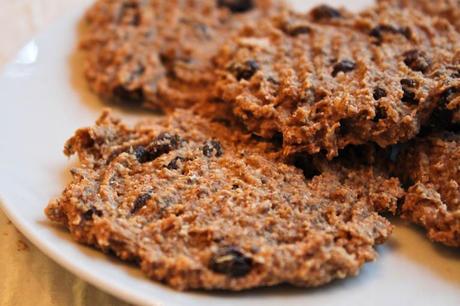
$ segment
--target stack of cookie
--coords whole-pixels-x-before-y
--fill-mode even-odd
[[[49,218],[66,226],[76,240],[137,263],[148,276],[178,289],[222,289],[237,290],[287,283],[300,286],[315,286],[357,274],[364,263],[376,259],[375,245],[386,242],[393,227],[380,213],[390,213],[426,227],[430,239],[455,247],[460,247],[460,34],[454,16],[460,14],[460,5],[455,1],[446,1],[442,10],[429,4],[413,6],[413,1],[384,0],[357,14],[323,5],[301,14],[274,0],[115,0],[99,0],[86,14],[87,30],[80,43],[86,55],[85,75],[92,90],[107,102],[164,111],[164,116],[129,127],[105,111],[93,127],[80,129],[65,145],[65,155],[77,154],[81,164],[71,171],[73,179],[60,197],[50,202],[45,212]]]

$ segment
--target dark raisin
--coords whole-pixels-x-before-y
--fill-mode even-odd
[[[253,260],[249,257],[245,256],[238,248],[234,247],[226,247],[217,252],[211,259],[209,264],[209,268],[213,271],[220,274],[224,274],[228,276],[237,278],[242,277],[248,274],[252,270]]]
[[[330,6],[326,5],[320,5],[311,10],[311,14],[314,20],[318,21],[326,19],[340,18],[342,16],[340,11]]]
[[[384,32],[385,33],[394,34],[398,34],[402,35],[408,39],[410,39],[411,35],[411,31],[410,28],[398,28],[394,26],[390,25],[379,25],[375,27],[369,32],[369,35],[375,37],[380,43],[383,39]]]
[[[412,79],[401,79],[400,84],[406,87],[414,88],[417,87],[417,81]]]
[[[168,133],[162,133],[156,138],[146,147],[142,146],[137,147],[134,151],[134,153],[138,161],[141,163],[149,162],[155,159],[164,154],[166,154],[173,150],[177,149],[180,145],[182,141],[178,135],[172,135]]]
[[[178,163],[184,161],[184,158],[179,156],[176,157],[170,161],[166,167],[167,169],[172,170],[177,170],[178,168]]]
[[[218,0],[217,3],[219,7],[224,7],[229,8],[231,12],[236,13],[240,13],[248,11],[252,9],[253,9],[254,5],[252,0]]]
[[[258,63],[254,60],[247,60],[247,61],[240,65],[241,64],[232,65],[232,67],[230,68],[232,72],[235,76],[238,81],[243,80],[241,79],[249,80],[260,68]]]
[[[289,25],[284,28],[285,33],[292,36],[296,36],[304,34],[307,34],[311,32],[311,28],[307,25],[304,25],[301,24],[297,25]]]
[[[404,63],[410,68],[415,71],[425,72],[429,67],[431,64],[431,60],[428,58],[426,53],[422,51],[416,50],[411,50],[409,51],[408,51],[403,54],[404,58]]]
[[[412,79],[402,79],[400,82],[402,86],[403,94],[401,101],[412,105],[417,105],[419,101],[416,98],[416,94],[413,89],[418,86],[417,81],[416,81]]]
[[[131,210],[131,214],[133,214],[140,210],[146,204],[149,199],[151,199],[151,195],[150,193],[146,193],[138,196],[135,200],[133,204],[133,206]]]
[[[451,78],[460,78],[460,71],[455,71],[457,72],[453,72],[451,75]]]
[[[373,94],[373,98],[376,100],[378,100],[382,98],[387,96],[387,94],[386,90],[378,86],[374,88]]]
[[[313,164],[312,159],[308,155],[299,153],[294,156],[293,161],[294,166],[302,170],[304,175],[306,179],[311,179],[315,177],[316,176],[321,174],[318,170]]]
[[[444,105],[448,104],[453,98],[456,94],[460,93],[460,88],[458,87],[450,87],[445,90],[442,93],[439,100],[439,104]]]
[[[180,137],[180,136],[174,134],[166,133],[161,133],[148,147],[149,151],[150,151],[158,157],[159,156],[167,153],[178,148],[182,141]]]
[[[113,89],[113,95],[115,102],[122,104],[129,105],[139,105],[143,103],[145,99],[143,89],[141,88],[133,89],[131,90],[121,85],[119,85]]]
[[[375,115],[373,119],[374,122],[378,122],[379,120],[384,119],[387,117],[386,109],[385,108],[381,106],[377,106],[375,111]]]
[[[237,184],[233,184],[232,187],[233,190],[235,190],[241,187]]]
[[[93,215],[100,217],[103,215],[103,212],[99,210],[94,207],[92,207],[84,213],[82,215],[83,219],[87,221],[89,221],[93,219]]]
[[[212,157],[214,153],[215,157],[219,157],[223,155],[223,150],[221,145],[220,142],[219,142],[215,140],[210,140],[212,141],[207,141],[202,148],[202,150],[203,154],[207,157]]]
[[[339,62],[333,66],[332,76],[335,77],[339,72],[343,72],[346,73],[352,71],[356,68],[356,63],[353,61],[346,59]]]
[[[144,163],[153,160],[153,159],[150,153],[145,147],[141,146],[140,146],[136,148],[135,147],[134,154],[139,163]]]
[[[416,98],[416,93],[408,89],[403,87],[403,96],[401,100],[403,102],[413,105],[417,105],[419,101]]]

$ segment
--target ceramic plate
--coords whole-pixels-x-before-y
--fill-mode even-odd
[[[120,298],[135,304],[162,305],[279,305],[410,305],[460,305],[460,255],[458,251],[429,243],[423,236],[423,232],[394,220],[397,226],[394,235],[384,246],[378,248],[380,258],[375,262],[366,265],[359,276],[315,289],[302,289],[285,286],[247,291],[239,293],[223,292],[178,292],[147,279],[134,267],[73,242],[66,231],[49,223],[42,212],[49,199],[58,195],[69,180],[68,171],[74,160],[68,160],[62,153],[63,143],[77,128],[93,124],[104,105],[87,91],[82,75],[80,54],[75,51],[79,21],[88,3],[82,0],[82,5],[26,45],[12,62],[6,66],[0,80],[0,195],[2,208],[22,233],[51,258],[83,279]],[[154,114],[115,109],[116,113],[129,120]],[[328,1],[332,4],[344,4],[352,9],[363,8],[369,1],[344,1]],[[299,9],[304,9],[318,1],[295,1]]]

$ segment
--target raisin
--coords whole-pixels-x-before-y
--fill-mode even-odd
[[[307,179],[311,179],[315,177],[316,176],[321,174],[318,170],[313,164],[312,159],[308,156],[304,154],[299,154],[294,155],[293,162],[294,166],[302,170],[305,178]]]
[[[142,88],[138,88],[136,89],[130,90],[125,87],[121,85],[119,85],[113,89],[113,95],[115,102],[122,104],[129,105],[139,105],[143,103],[145,99],[144,92]]]
[[[248,80],[260,69],[259,64],[254,60],[248,60],[241,65],[234,65],[230,68],[238,81],[239,81],[243,79]]]
[[[99,210],[94,207],[92,207],[84,213],[82,215],[83,219],[87,221],[89,221],[93,219],[93,215],[100,217],[103,215],[103,212]]]
[[[167,169],[172,170],[177,170],[178,168],[178,162],[180,162],[184,161],[184,158],[179,156],[176,157],[170,161],[166,167]]]
[[[375,111],[375,115],[373,119],[374,122],[378,122],[379,120],[384,119],[387,117],[386,109],[385,108],[381,106],[377,106]]]
[[[209,268],[213,271],[220,274],[224,274],[228,276],[237,278],[242,277],[246,275],[251,271],[253,264],[253,260],[249,257],[245,256],[238,248],[234,247],[225,247],[216,253],[211,259],[209,264]]]
[[[373,98],[376,100],[378,100],[382,98],[387,96],[387,94],[386,90],[378,86],[374,88],[373,94]]]
[[[452,100],[453,96],[459,93],[460,93],[460,88],[456,87],[450,87],[443,91],[440,97],[439,102],[441,105],[445,105],[449,103]]]
[[[146,204],[149,199],[151,199],[151,195],[150,193],[146,193],[138,196],[135,200],[133,204],[133,206],[131,210],[131,214],[133,214],[140,210]]]
[[[403,94],[401,101],[412,105],[417,105],[419,101],[416,98],[416,94],[413,90],[417,85],[416,81],[412,79],[402,79],[400,82],[402,86]]]
[[[173,150],[177,149],[181,143],[181,138],[177,135],[172,135],[168,133],[162,133],[156,138],[146,147],[140,146],[135,149],[134,153],[138,161],[141,163],[149,162],[155,159],[164,154],[166,154]]]
[[[401,79],[400,84],[406,87],[414,88],[417,87],[417,81],[412,79]]]
[[[213,153],[216,157],[219,157],[223,155],[223,150],[221,145],[220,142],[219,142],[215,140],[210,140],[212,141],[207,141],[202,148],[202,150],[203,154],[207,157],[212,157]]]
[[[460,71],[455,71],[457,72],[453,72],[451,75],[451,78],[460,78]]]
[[[415,49],[406,52],[403,54],[404,58],[404,63],[410,68],[415,71],[425,72],[429,67],[431,64],[431,60],[428,58],[426,53],[422,51],[416,50]]]
[[[134,154],[139,163],[144,163],[153,160],[153,159],[150,153],[145,147],[141,146],[139,146],[134,150]]]
[[[250,10],[253,9],[254,5],[252,0],[219,0],[217,1],[218,7],[224,7],[228,8],[231,12],[236,13],[242,13]]]
[[[299,25],[288,25],[284,28],[284,32],[289,35],[294,36],[302,35],[303,34],[307,34],[311,32],[311,28],[307,25],[297,24]]]
[[[328,19],[338,18],[342,17],[340,11],[330,6],[326,5],[320,5],[313,9],[312,8],[311,14],[314,20],[317,21]]]
[[[346,73],[352,71],[356,68],[356,63],[353,61],[346,59],[339,62],[333,66],[332,76],[335,77],[339,72],[343,72]]]
[[[370,32],[369,33],[370,36],[375,37],[380,43],[383,39],[383,37],[384,33],[397,34],[398,34],[402,35],[408,39],[410,39],[411,35],[411,31],[410,28],[398,28],[391,25],[379,25],[373,28],[372,28]]]

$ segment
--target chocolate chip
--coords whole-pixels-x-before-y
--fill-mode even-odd
[[[353,61],[346,59],[339,62],[333,66],[332,76],[335,77],[339,72],[343,72],[346,73],[352,71],[356,68],[356,63]]]
[[[113,89],[113,97],[116,103],[120,103],[121,104],[137,106],[143,103],[145,99],[144,93],[142,88],[132,89],[128,89],[124,86],[120,85]]]
[[[260,68],[258,63],[254,60],[247,60],[247,61],[240,65],[241,64],[236,64],[231,66],[230,69],[235,76],[238,81],[243,80],[241,79],[249,80]]]
[[[229,8],[231,12],[236,13],[242,13],[250,10],[253,9],[254,5],[252,0],[219,0],[217,1],[218,7],[224,7]]]
[[[312,8],[311,14],[314,20],[317,21],[328,19],[338,18],[342,17],[340,11],[330,6],[326,5],[320,5],[313,9]]]
[[[217,252],[211,259],[209,264],[209,268],[213,271],[220,274],[224,274],[228,276],[237,278],[242,277],[246,275],[251,271],[253,264],[253,260],[249,257],[245,256],[238,248],[234,247],[225,247]]]
[[[382,98],[387,96],[387,94],[386,90],[378,86],[374,88],[373,94],[373,98],[376,100],[378,100]]]
[[[152,161],[160,156],[178,148],[181,143],[181,138],[177,135],[172,135],[168,133],[162,133],[156,138],[146,147],[142,146],[137,147],[134,151],[135,156],[140,163],[143,163]]]
[[[416,49],[405,52],[403,55],[404,59],[404,63],[410,68],[415,71],[425,72],[429,67],[431,64],[431,60],[428,58],[426,53],[422,51],[416,50],[414,50]]]
[[[412,32],[411,32],[410,28],[404,27],[406,28],[400,28],[390,25],[379,25],[373,28],[372,28],[370,32],[369,33],[370,36],[375,37],[380,43],[383,39],[383,35],[386,33],[393,34],[398,34],[402,35],[408,39],[410,39],[411,35]]]
[[[213,153],[216,157],[219,157],[223,155],[223,150],[221,145],[220,142],[219,142],[215,140],[210,140],[212,141],[207,141],[202,148],[202,150],[203,154],[207,157],[212,157]]]
[[[143,207],[151,197],[151,194],[149,193],[145,193],[140,195],[134,200],[133,206],[131,210],[131,214],[133,214],[135,213]]]
[[[94,207],[91,207],[91,208],[82,214],[83,219],[87,221],[89,221],[93,219],[93,215],[100,217],[103,215],[103,212],[99,210]]]
[[[308,155],[299,153],[299,154],[294,155],[293,160],[293,162],[294,166],[302,170],[305,178],[307,179],[311,179],[315,177],[316,176],[321,174],[318,170],[313,164],[312,159]]]
[[[172,170],[177,170],[178,168],[178,163],[184,161],[184,158],[179,156],[176,157],[170,161],[166,167],[167,169]]]

